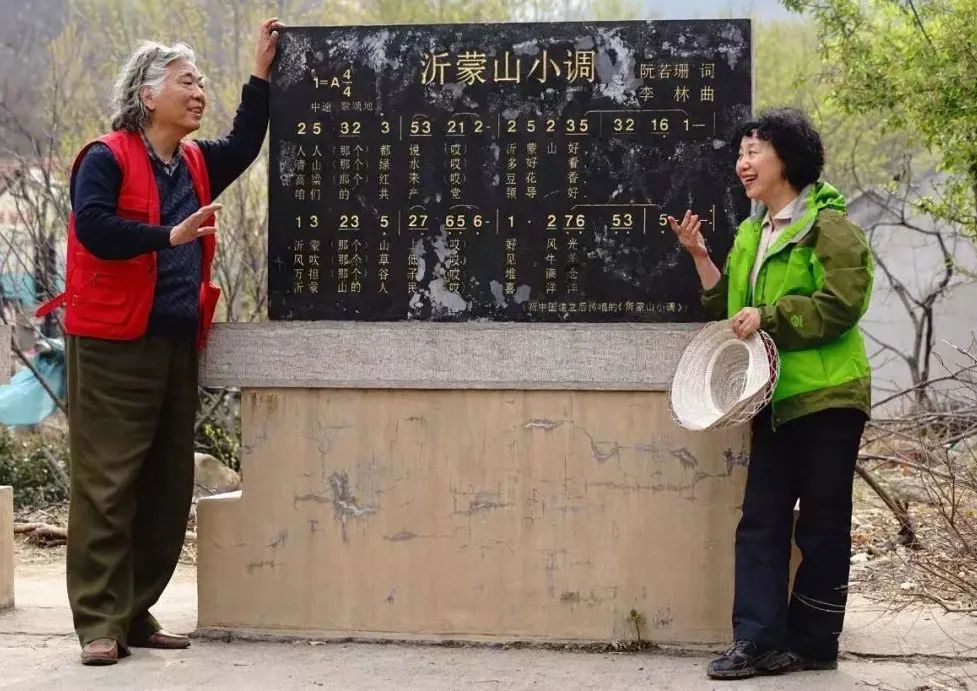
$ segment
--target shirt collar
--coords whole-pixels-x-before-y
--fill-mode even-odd
[[[178,145],[175,150],[171,162],[167,163],[161,159],[148,139],[144,131],[141,132],[142,140],[145,146],[150,159],[162,169],[168,176],[172,176],[178,167],[182,158],[182,146]]]
[[[789,224],[794,218],[796,209],[800,195],[789,202],[771,219],[768,209],[763,220],[763,225],[770,225],[777,221],[781,221],[786,223],[775,224],[780,226]]]

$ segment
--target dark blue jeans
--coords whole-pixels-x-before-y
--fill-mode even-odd
[[[733,624],[735,640],[750,640],[780,649],[791,649],[813,660],[834,660],[837,656],[847,597],[851,543],[852,485],[859,444],[867,417],[860,409],[838,408],[815,412],[772,429],[768,407],[753,420],[751,454],[741,519],[736,530]],[[792,593],[788,593],[791,540],[792,532],[803,557],[794,581]],[[794,527],[793,508],[800,499],[800,513]]]

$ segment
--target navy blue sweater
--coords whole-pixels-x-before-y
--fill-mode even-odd
[[[118,197],[122,181],[122,173],[108,147],[97,143],[85,155],[73,182],[71,194],[76,220],[76,236],[83,246],[97,258],[109,260],[129,259],[148,252],[157,252],[157,284],[147,335],[193,341],[197,331],[201,274],[202,246],[199,240],[174,247],[169,242],[170,231],[200,207],[185,160],[180,157],[172,167],[150,156],[160,198],[160,226],[123,219],[116,215]],[[268,82],[252,76],[242,89],[242,97],[230,133],[220,140],[198,140],[207,166],[212,196],[215,200],[254,160],[260,151],[268,123]]]

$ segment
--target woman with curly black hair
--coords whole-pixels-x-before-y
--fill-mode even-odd
[[[743,124],[736,135],[741,144],[735,171],[756,211],[739,226],[723,272],[712,261],[700,230],[700,219],[688,210],[681,221],[669,217],[670,226],[693,258],[704,289],[703,304],[718,319],[730,318],[736,335],[746,339],[761,328],[772,337],[780,354],[781,374],[770,405],[753,420],[750,461],[741,518],[736,533],[733,645],[709,665],[708,676],[727,679],[805,669],[836,669],[839,637],[843,623],[848,585],[853,476],[861,435],[870,410],[870,370],[858,323],[868,306],[873,276],[871,254],[863,231],[847,219],[844,196],[820,179],[825,157],[820,136],[801,111],[777,108]],[[789,593],[791,534],[804,557]],[[795,527],[792,512],[799,499],[800,513]]]

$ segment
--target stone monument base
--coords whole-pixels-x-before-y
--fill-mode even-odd
[[[336,389],[262,388],[242,391],[242,492],[201,500],[198,509],[200,629],[374,638],[538,639],[588,641],[641,640],[667,643],[712,643],[729,640],[734,531],[742,495],[748,442],[744,430],[694,434],[680,429],[671,419],[661,391]]]

